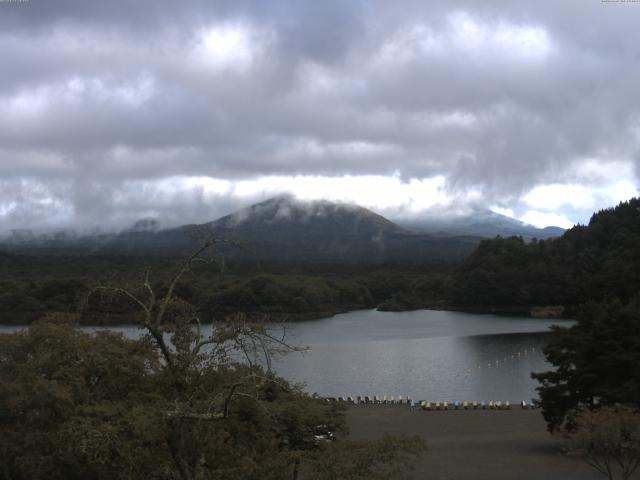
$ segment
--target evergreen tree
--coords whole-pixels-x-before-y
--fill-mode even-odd
[[[555,327],[553,336],[544,351],[547,361],[556,368],[552,371],[531,374],[541,385],[538,390],[545,419],[551,431],[565,427],[571,429],[574,425],[574,415],[582,409],[617,403],[636,405],[640,404],[640,322],[640,297],[636,297],[626,304],[617,299],[599,303],[586,304],[581,310],[576,324],[569,328]]]

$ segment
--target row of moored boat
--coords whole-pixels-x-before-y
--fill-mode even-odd
[[[405,405],[410,407],[428,411],[437,410],[500,410],[511,409],[512,405],[509,401],[491,400],[487,402],[483,401],[474,401],[452,402],[442,401],[432,402],[424,400],[415,401],[408,396],[404,395],[394,396],[379,396],[375,395],[371,396],[326,397],[325,400],[329,402],[336,402],[347,403],[357,405]],[[523,400],[517,405],[523,409],[533,409],[537,407],[536,403]]]

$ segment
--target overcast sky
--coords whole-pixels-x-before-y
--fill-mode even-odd
[[[588,220],[592,211],[638,195],[640,168],[640,3],[595,0],[505,1],[262,0],[204,1],[122,0],[88,1],[0,0],[0,230],[62,226],[123,226],[143,217],[157,217],[166,225],[211,220],[237,207],[286,191],[301,197],[352,201],[392,216],[461,212],[481,205],[536,225],[568,226]]]

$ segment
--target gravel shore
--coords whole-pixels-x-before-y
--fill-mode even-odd
[[[579,458],[569,457],[562,453],[561,442],[547,432],[540,410],[480,410],[430,411],[412,410],[406,406],[351,406],[346,413],[352,439],[374,439],[386,434],[406,434],[423,436],[427,443],[427,450],[414,460],[415,479],[444,480],[512,480],[595,480],[603,478]]]

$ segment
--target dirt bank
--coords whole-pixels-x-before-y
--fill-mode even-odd
[[[427,441],[428,449],[415,460],[415,478],[435,480],[512,480],[596,480],[601,478],[597,472],[577,458],[568,457],[562,454],[559,442],[547,433],[543,419],[539,410],[473,411],[412,411],[406,406],[353,406],[348,409],[347,418],[353,439],[374,439],[386,433],[420,435]]]

